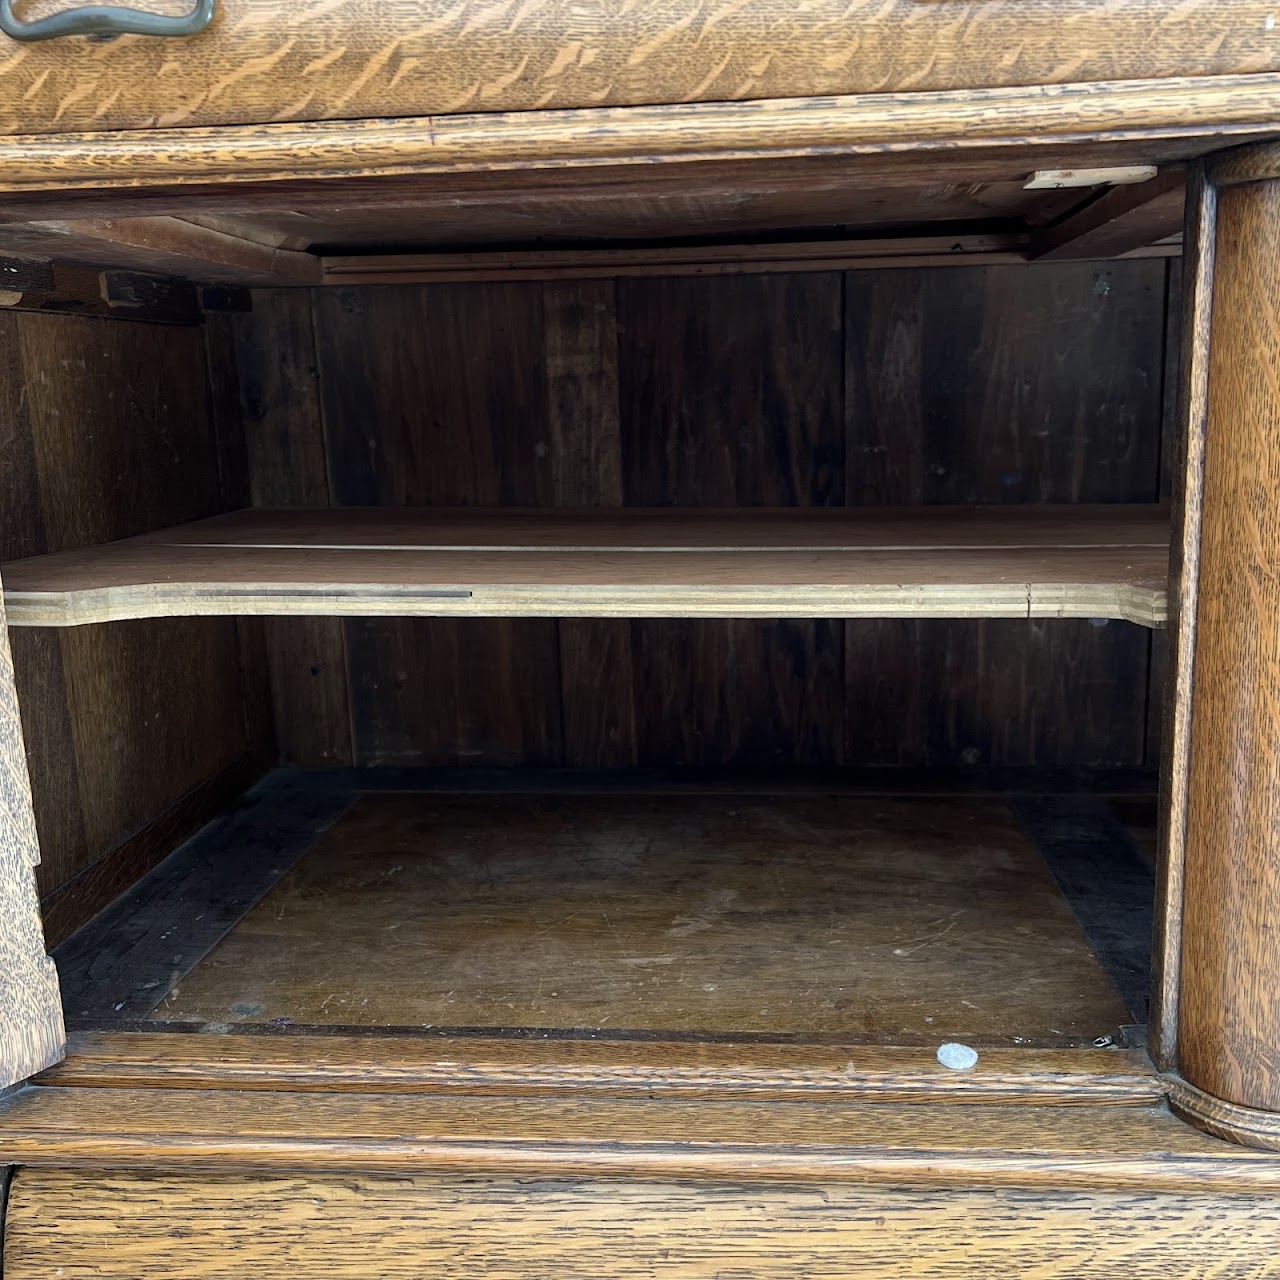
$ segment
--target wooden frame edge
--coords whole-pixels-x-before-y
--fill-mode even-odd
[[[41,1076],[39,1083],[54,1086],[321,1092],[608,1096],[932,1103],[1145,1106],[1162,1101],[1165,1087],[1140,1051],[985,1048],[976,1069],[959,1073],[940,1066],[932,1049],[920,1047],[772,1045],[646,1041],[510,1040],[457,1037],[414,1039],[393,1036],[221,1035],[129,1031],[83,1033],[72,1037],[66,1062]]]
[[[1159,1069],[1170,1072],[1176,1068],[1186,833],[1186,814],[1194,690],[1194,662],[1208,401],[1209,334],[1212,320],[1217,204],[1216,189],[1200,163],[1188,169],[1183,297],[1184,312],[1180,358],[1177,458],[1168,603],[1171,653],[1164,714],[1165,722],[1158,843],[1156,934],[1153,961],[1149,1052]]]
[[[536,111],[438,117],[8,137],[0,141],[0,192],[170,188],[202,183],[243,183],[555,168],[569,170],[600,165],[966,150],[1096,140],[1203,138],[1207,151],[1221,138],[1263,139],[1280,133],[1280,76],[1255,74],[939,92],[935,91],[667,106]]]

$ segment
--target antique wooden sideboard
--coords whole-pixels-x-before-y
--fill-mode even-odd
[[[1260,0],[319,0],[137,0],[146,12],[49,0],[0,0],[0,1149],[5,1277],[524,1276],[1275,1275],[1280,1267],[1280,258],[1280,6]]]

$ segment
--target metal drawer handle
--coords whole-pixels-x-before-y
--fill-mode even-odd
[[[169,37],[185,37],[197,35],[209,27],[214,17],[216,0],[197,0],[191,13],[179,16],[168,16],[112,5],[90,5],[72,9],[31,22],[19,20],[13,12],[13,0],[0,0],[0,30],[13,39],[26,42],[40,41],[75,35],[106,37],[128,34]]]

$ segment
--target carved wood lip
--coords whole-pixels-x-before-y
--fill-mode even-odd
[[[526,1040],[319,1035],[268,1036],[127,1032],[87,1032],[72,1037],[67,1060],[42,1076],[39,1083],[54,1086],[380,1093],[659,1095],[670,1097],[736,1097],[931,1102],[1145,1106],[1164,1099],[1164,1087],[1142,1052],[1087,1049],[982,1049],[978,1070],[958,1073],[939,1066],[934,1051],[925,1047]]]
[[[1244,1146],[1280,1152],[1280,1114],[1232,1103],[1205,1092],[1175,1073],[1168,1073],[1161,1077],[1172,1111],[1192,1125],[1216,1137]]]
[[[1198,139],[1206,152],[1226,138],[1261,139],[1280,133],[1280,75],[1250,74],[951,91],[935,91],[658,106],[597,108],[409,118],[14,136],[0,140],[0,192],[185,186],[198,183],[259,182],[555,168],[579,169],[602,165],[968,150],[1069,142]]]

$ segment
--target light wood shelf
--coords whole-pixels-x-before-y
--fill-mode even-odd
[[[13,562],[0,569],[10,626],[68,626],[149,617],[212,615],[954,618],[1091,617],[1162,626],[1167,616],[1168,512],[1156,506],[1042,506],[994,508],[666,510],[293,509],[243,511],[111,544]]]

